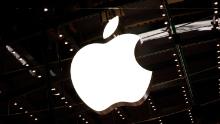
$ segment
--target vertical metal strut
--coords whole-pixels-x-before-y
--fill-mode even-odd
[[[167,16],[168,20],[168,24],[169,24],[172,36],[172,38],[175,44],[175,48],[177,52],[178,56],[180,60],[180,63],[182,67],[186,82],[189,92],[189,93],[191,100],[193,106],[195,103],[191,85],[190,83],[190,79],[189,74],[187,68],[187,66],[184,56],[181,46],[179,45],[181,41],[180,37],[179,36],[176,31],[175,25],[173,24],[172,17],[170,15],[169,11],[168,4],[167,0],[162,0],[163,5],[164,7],[165,13]]]

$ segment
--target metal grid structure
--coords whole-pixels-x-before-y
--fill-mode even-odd
[[[220,78],[219,80],[220,49],[218,21],[219,1],[215,0],[211,1],[210,0],[204,1],[200,4],[195,0],[191,1],[183,0],[157,0],[153,1],[149,0],[132,1],[132,0],[118,2],[113,0],[103,2],[98,0],[93,3],[89,1],[72,3],[70,9],[67,4],[60,8],[56,6],[36,8],[16,8],[8,13],[12,15],[10,18],[4,17],[1,26],[0,55],[1,59],[0,64],[0,124],[20,123],[27,124],[34,123],[77,124],[167,124],[174,124],[178,123],[183,124],[211,124],[220,122]],[[117,33],[129,32],[138,34],[147,32],[155,29],[162,28],[168,35],[164,37],[139,42],[136,47],[135,54],[140,65],[145,68],[153,71],[153,75],[150,88],[150,94],[148,98],[142,105],[135,107],[131,107],[125,106],[116,108],[110,113],[106,115],[98,115],[87,107],[79,98],[75,92],[71,82],[69,70],[72,58],[77,51],[82,47],[88,44],[96,42],[102,43],[106,42],[101,37],[102,30],[106,22],[103,22],[103,11],[110,7],[120,7],[121,20],[120,29]],[[179,34],[177,24],[187,23],[181,27],[185,27],[191,23],[209,18],[212,29],[202,31],[194,30]],[[81,9],[77,10],[78,5]]]

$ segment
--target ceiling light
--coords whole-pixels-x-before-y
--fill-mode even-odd
[[[28,64],[24,65],[28,67],[30,65]]]
[[[14,51],[12,47],[8,45],[6,45],[7,50],[10,52]]]
[[[218,5],[218,2],[214,2],[214,5]]]
[[[163,5],[160,5],[160,9],[163,9]]]
[[[213,12],[216,14],[219,12],[217,10]]]
[[[72,48],[68,50],[72,52],[74,50]]]
[[[21,57],[20,62],[22,65],[26,65],[27,62],[23,59]]]
[[[69,43],[67,41],[63,44],[67,45]]]
[[[172,39],[172,36],[169,36],[168,39]]]
[[[17,103],[15,101],[14,106],[17,106]]]
[[[32,113],[30,116],[31,117],[33,117]]]
[[[41,78],[43,76],[39,75],[38,74],[38,78]]]
[[[35,71],[37,70],[32,70],[33,73],[37,72]]]
[[[22,110],[24,108],[21,107],[18,109]]]
[[[48,12],[48,8],[44,8],[44,12]]]
[[[33,119],[36,121],[39,119],[37,118]]]
[[[56,75],[56,74],[53,70],[49,69],[51,70],[49,72],[52,77],[55,77]]]
[[[163,23],[166,25],[169,23],[166,21]]]
[[[20,55],[18,53],[14,52],[13,56],[17,59],[21,58],[20,57]]]
[[[65,98],[66,97],[61,97],[61,100],[64,100]]]
[[[51,91],[55,91],[57,89],[55,88],[51,88]]]
[[[61,93],[57,93],[53,95],[58,96],[61,95],[59,94]]]
[[[61,34],[59,34],[59,37],[62,38],[64,36]]]

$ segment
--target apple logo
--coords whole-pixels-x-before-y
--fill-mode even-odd
[[[116,107],[127,105],[128,106],[133,106],[141,104],[148,96],[147,88],[148,89],[150,83],[152,72],[145,69],[138,64],[135,57],[134,50],[137,43],[140,39],[138,35],[132,34],[123,34],[115,37],[111,40],[106,43],[95,43],[87,45],[80,49],[73,58],[71,65],[71,78],[74,88],[78,95],[85,104],[95,111],[100,114],[106,114],[112,111]],[[103,33],[103,38],[106,38],[113,34],[117,27],[119,22],[119,17],[117,16],[108,21]]]

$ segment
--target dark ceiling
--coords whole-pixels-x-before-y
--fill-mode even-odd
[[[164,12],[160,8],[161,0],[82,0],[70,1],[72,0],[17,1],[17,2],[9,0],[6,4],[2,2],[1,14],[0,35],[0,124],[31,124],[35,123],[44,124],[87,124],[178,124],[189,124],[193,123],[204,124],[220,124],[220,83],[218,65],[218,61],[220,38],[219,31],[215,30],[203,31],[192,31],[179,34],[177,39],[171,40],[167,37],[146,41],[142,44],[137,44],[136,51],[136,57],[139,63],[145,68],[153,71],[153,75],[149,89],[150,93],[149,97],[142,105],[134,107],[125,106],[114,109],[111,113],[104,115],[99,115],[87,107],[78,97],[72,85],[70,77],[70,64],[73,56],[80,48],[88,44],[98,42],[104,43],[106,41],[102,39],[102,32],[106,22],[104,18],[103,13],[107,11],[109,7],[117,7],[121,8],[120,27],[119,33],[131,33],[140,34],[155,29],[165,27],[163,22],[168,19],[160,15]],[[172,18],[172,24],[189,23],[213,18],[213,0],[168,0],[169,13]],[[182,57],[178,55],[178,45],[181,49]],[[15,53],[8,49],[11,48],[21,57],[15,57]]]

